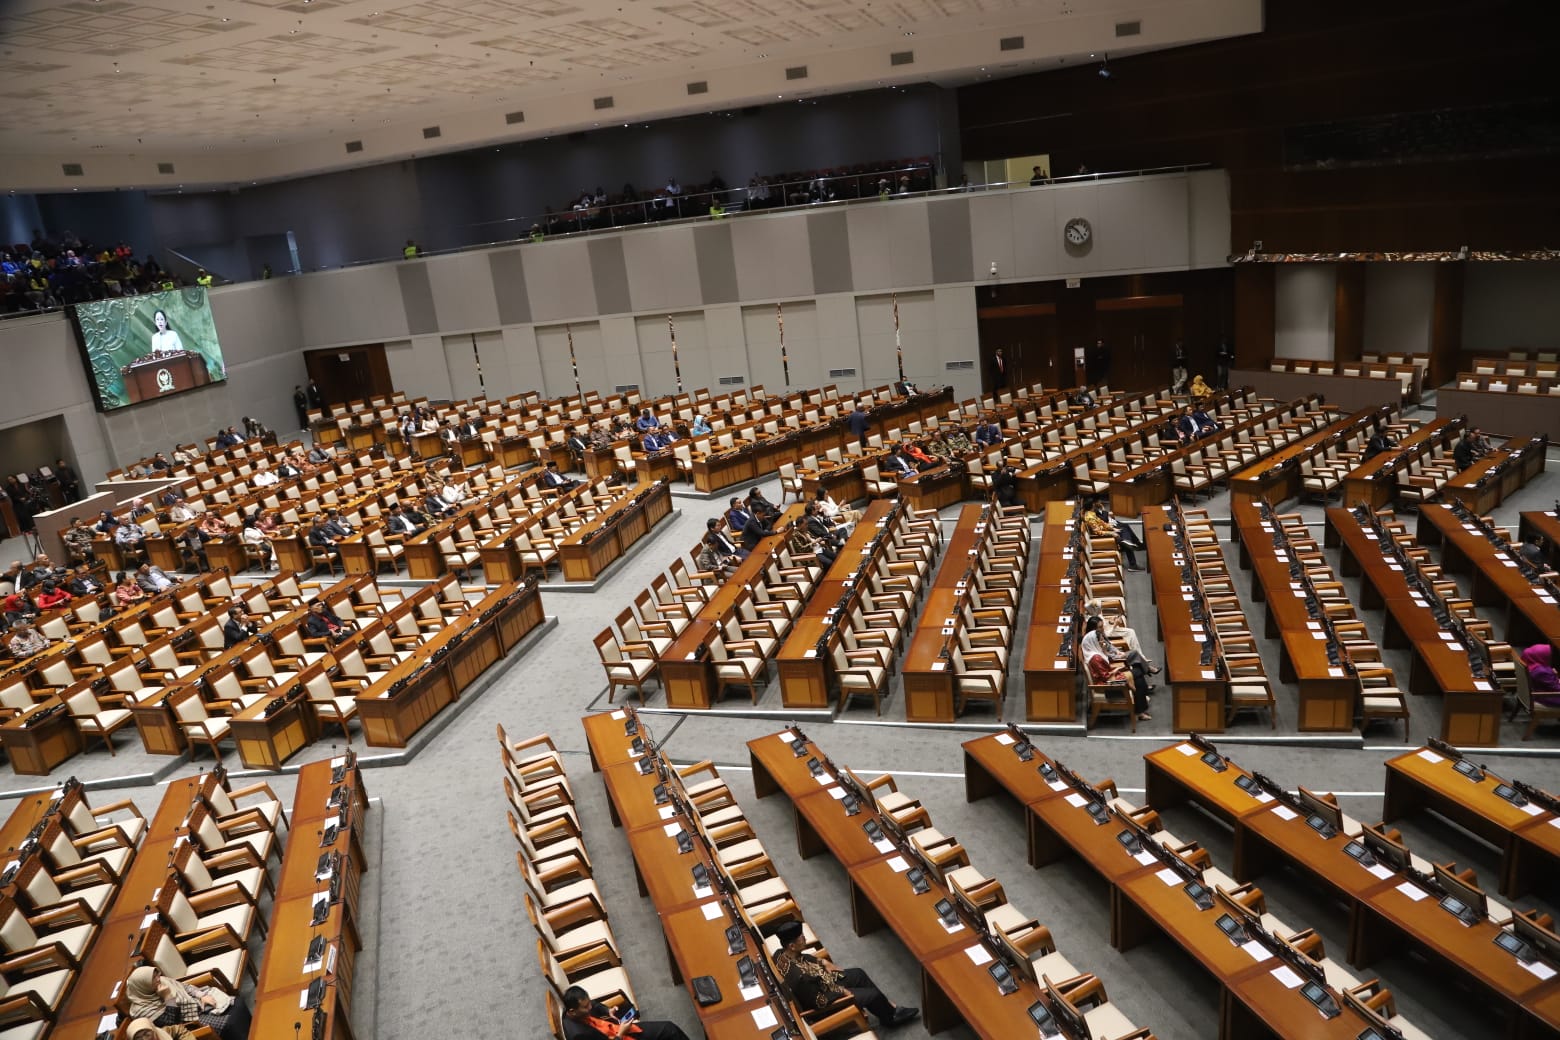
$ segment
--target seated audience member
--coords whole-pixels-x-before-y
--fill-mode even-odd
[[[739,532],[743,546],[750,551],[758,545],[764,537],[770,536],[776,533],[774,529],[751,512],[745,512],[747,520]]]
[[[468,416],[457,426],[457,432],[462,439],[474,438],[480,436],[480,428],[476,420],[475,416]]]
[[[955,456],[960,456],[973,450],[970,440],[963,429],[955,427],[945,435],[944,440],[951,453]],[[996,434],[997,440],[1001,440],[1001,430],[998,426]]]
[[[21,581],[17,584],[19,588],[26,589],[41,585],[46,581],[51,579],[58,580],[64,577],[66,573],[65,568],[56,568],[47,554],[39,554],[28,569],[21,573]]]
[[[1174,422],[1174,431],[1177,441],[1183,444],[1191,443],[1199,437],[1199,429],[1197,421],[1192,413],[1188,412],[1177,417]]]
[[[157,594],[170,588],[175,584],[166,574],[160,566],[148,563],[143,563],[136,572],[136,583],[144,590],[150,594]]]
[[[1192,417],[1197,426],[1198,436],[1208,436],[1221,429],[1221,425],[1205,410],[1199,408],[1192,413]]]
[[[407,538],[412,537],[420,533],[424,528],[411,518],[403,507],[397,504],[391,507],[386,525],[386,533]]]
[[[991,478],[991,489],[999,504],[1005,507],[1014,507],[1020,505],[1017,487],[1017,474],[1013,466],[1004,460]]]
[[[72,520],[71,526],[64,532],[62,536],[72,563],[77,563],[96,560],[92,543],[94,532],[86,524],[83,518],[78,516]]]
[[[75,573],[69,584],[69,589],[74,596],[94,596],[104,591],[104,586],[91,572],[87,565],[81,565],[76,568]]]
[[[270,539],[281,527],[279,515],[273,510],[263,510],[256,513],[256,522],[261,531]]]
[[[1368,440],[1362,456],[1362,460],[1368,460],[1397,447],[1396,443],[1388,434],[1384,426],[1378,423],[1375,427],[1371,436]]]
[[[734,543],[720,527],[720,521],[716,518],[708,518],[707,529],[703,539],[704,545],[712,549],[723,564],[733,560],[738,562],[747,558],[749,550]]]
[[[189,1036],[199,1027],[207,1028],[220,1040],[246,1040],[251,1022],[251,1015],[241,998],[229,994],[214,986],[203,986],[164,975],[155,966],[143,965],[133,970],[126,981],[125,992],[131,1014],[134,1018],[186,1029]]]
[[[1476,443],[1472,436],[1472,429],[1467,429],[1456,444],[1453,454],[1455,464],[1459,470],[1467,470],[1479,457]]]
[[[840,506],[821,485],[816,491],[813,502],[817,507],[819,514],[831,523],[849,530],[853,528],[860,516],[860,512],[852,508]]]
[[[302,458],[295,453],[285,457],[278,466],[277,471],[278,476],[283,479],[291,479],[303,476],[301,464]]]
[[[758,486],[751,488],[746,501],[748,510],[766,524],[770,524],[781,516],[781,510],[766,498]]]
[[[172,468],[172,464],[164,452],[157,452],[151,461],[150,465],[151,469],[157,472],[166,472]]]
[[[23,592],[13,591],[5,596],[3,603],[4,619],[9,626],[17,621],[36,617],[39,611],[38,607]]]
[[[1560,679],[1553,666],[1553,647],[1546,642],[1528,647],[1522,654],[1522,660],[1527,672],[1531,694],[1534,702],[1550,707],[1560,706]]]
[[[130,1021],[125,1032],[125,1040],[193,1040],[194,1034],[179,1025],[171,1025],[163,1027],[156,1026],[150,1018],[135,1018]]]
[[[474,500],[467,483],[452,477],[445,480],[439,491],[440,496],[450,507],[458,507],[469,503]]]
[[[306,455],[306,460],[318,466],[329,462],[330,458],[329,449],[325,446],[317,444],[310,449]]]
[[[68,603],[72,598],[71,593],[51,578],[43,582],[39,592],[36,597],[36,605],[41,610],[50,610]]]
[[[326,550],[333,560],[340,561],[340,551],[337,543],[339,539],[328,530],[325,518],[317,514],[313,519],[307,538],[307,542],[311,547]],[[391,524],[387,521],[387,533],[397,533]],[[392,507],[391,516],[392,520],[399,511],[398,507]]]
[[[260,628],[259,624],[250,618],[242,605],[234,605],[228,608],[226,621],[224,625],[224,638],[225,648],[232,648],[259,634]]]
[[[205,541],[224,538],[232,533],[227,523],[215,513],[209,511],[202,515],[199,525],[199,529]]]
[[[1519,550],[1520,555],[1530,563],[1542,569],[1548,569],[1544,538],[1537,534],[1531,534],[1523,543]]]
[[[457,511],[454,507],[448,504],[438,492],[438,486],[436,481],[434,488],[430,490],[423,496],[422,503],[423,511],[432,521],[453,516]]]
[[[1094,598],[1085,602],[1084,609],[1086,618],[1099,618],[1101,623],[1101,635],[1108,640],[1121,639],[1126,645],[1129,652],[1143,655],[1142,648],[1135,630],[1125,624],[1118,615],[1104,613],[1102,603]],[[1159,674],[1160,668],[1149,663],[1148,668],[1149,674]],[[1142,658],[1147,661],[1146,656]]]
[[[977,444],[988,447],[998,443],[1003,439],[1001,428],[987,416],[984,416],[976,428],[975,437]]]
[[[708,434],[712,432],[712,428],[707,419],[702,413],[697,413],[689,431],[691,436],[699,436]]]
[[[354,526],[342,518],[338,508],[327,509],[324,527],[332,536],[338,539],[349,537],[355,532]]]
[[[894,1005],[862,968],[843,969],[832,962],[804,952],[804,928],[800,922],[788,920],[777,926],[775,934],[781,944],[774,956],[774,964],[798,1006],[805,1010],[822,1009],[848,998],[878,1019],[880,1026],[898,1026],[914,1020],[920,1014],[917,1008]]]
[[[122,557],[127,558],[143,558],[145,551],[145,534],[140,525],[132,520],[120,524],[115,530],[114,539]]]
[[[1086,410],[1094,408],[1096,404],[1096,400],[1093,394],[1087,387],[1082,387],[1073,395],[1072,402],[1078,407]]]
[[[570,490],[579,485],[579,481],[566,477],[561,473],[555,460],[549,459],[541,476],[540,483],[543,488],[554,489],[565,492]],[[444,495],[445,501],[449,501],[448,495]]]
[[[259,555],[264,568],[268,570],[276,566],[274,546],[259,526],[255,517],[251,516],[244,520],[241,532],[241,539],[246,548],[252,550]]]
[[[627,1025],[620,1024],[618,1016],[603,1004],[592,1001],[585,989],[572,985],[563,995],[564,1010],[562,1017],[564,1040],[688,1040],[686,1034],[676,1025],[668,1021],[651,1020],[635,1018]]]
[[[154,515],[154,510],[145,502],[144,498],[136,497],[131,500],[130,507],[130,517],[134,520],[140,520]]]
[[[1128,570],[1137,571],[1141,569],[1137,563],[1134,550],[1144,546],[1135,533],[1125,524],[1114,523],[1109,516],[1108,510],[1101,500],[1096,498],[1086,507],[1082,520],[1090,536],[1113,539],[1126,558]]]
[[[250,478],[252,484],[257,487],[268,487],[276,485],[279,481],[279,475],[271,469],[269,461],[261,458]]]
[[[121,522],[108,510],[100,512],[98,520],[93,524],[92,529],[97,533],[112,538]]]
[[[6,646],[15,660],[25,659],[48,649],[51,641],[34,627],[28,619],[22,618],[12,621],[11,634]]]
[[[1121,662],[1142,673],[1145,691],[1151,691],[1155,687],[1147,681],[1147,676],[1159,674],[1161,669],[1153,664],[1138,650],[1130,648],[1122,651],[1109,636],[1104,618],[1099,614],[1091,615],[1086,614],[1085,631],[1081,644],[1084,655],[1101,652],[1111,663]]]
[[[137,584],[133,573],[124,570],[119,576],[113,594],[115,602],[118,607],[125,607],[144,600],[148,597],[146,592]]]
[[[669,441],[666,434],[658,428],[654,428],[645,431],[641,439],[641,446],[644,452],[653,453],[663,450],[669,446]]]
[[[939,460],[932,456],[920,445],[914,442],[906,442],[900,447],[904,454],[911,460],[918,470],[923,470],[934,467],[939,464]]]
[[[194,520],[197,515],[186,502],[181,500],[174,503],[168,508],[167,519],[172,523],[184,523]]]
[[[725,514],[725,518],[728,530],[739,535],[745,528],[752,515],[745,503],[740,497],[733,496],[728,501],[728,509]]]
[[[880,471],[885,475],[897,480],[917,473],[915,462],[904,452],[904,445],[901,443],[895,446],[894,450],[884,457],[880,465]]]
[[[307,638],[326,639],[333,643],[345,638],[349,631],[347,624],[327,605],[322,600],[316,599],[310,602],[309,611],[303,622],[303,633]]]
[[[1213,392],[1213,388],[1206,383],[1201,374],[1194,376],[1189,392],[1193,398],[1206,398],[1212,396]]]
[[[583,471],[586,458],[590,448],[590,444],[588,440],[580,435],[574,426],[569,426],[566,432],[565,443],[577,467]]]
[[[654,416],[648,408],[644,408],[635,423],[635,427],[641,432],[645,432],[656,429],[660,426],[659,420]]]
[[[1139,721],[1151,721],[1152,717],[1148,712],[1148,702],[1144,683],[1140,676],[1140,670],[1132,670],[1123,662],[1112,663],[1100,652],[1088,656],[1087,663],[1090,682],[1097,685],[1102,685],[1113,682],[1125,682],[1130,690],[1133,698],[1133,709]]]

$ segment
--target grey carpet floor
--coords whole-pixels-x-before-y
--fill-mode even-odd
[[[566,753],[588,844],[634,987],[648,1016],[674,1019],[696,1037],[696,1016],[683,990],[670,983],[665,947],[651,905],[637,894],[625,840],[608,821],[603,787],[588,767],[580,715],[605,703],[603,677],[590,640],[684,547],[692,544],[718,506],[685,501],[674,528],[628,560],[592,595],[544,595],[545,608],[560,624],[524,656],[503,662],[481,693],[408,765],[365,770],[365,785],[378,804],[370,820],[383,853],[376,880],[380,918],[368,932],[377,978],[375,1007],[353,1009],[359,1035],[391,1040],[443,1034],[454,1021],[469,1036],[543,1035],[544,991],[507,830],[494,725],[501,722],[514,737],[547,731]],[[1024,861],[1024,827],[1016,807],[1001,797],[965,804],[959,745],[972,732],[924,727],[816,724],[806,728],[833,760],[868,774],[893,771],[902,789],[923,800],[939,828],[960,838],[983,873],[1002,880],[1012,901],[1050,927],[1074,965],[1101,975],[1112,998],[1131,1018],[1167,1040],[1214,1036],[1218,1007],[1216,987],[1188,959],[1164,943],[1150,943],[1123,955],[1109,947],[1107,894],[1086,867],[1066,861],[1033,871]],[[745,695],[713,712],[648,720],[676,762],[710,758],[718,764],[811,922],[839,962],[866,966],[896,1001],[918,1001],[918,970],[890,932],[857,938],[850,930],[844,871],[826,856],[803,861],[796,855],[790,807],[780,798],[754,799],[744,741],[779,728],[776,720],[739,717]],[[1338,792],[1346,812],[1366,820],[1379,819],[1384,758],[1403,750],[1400,728],[1380,727],[1358,748],[1234,742],[1270,734],[1265,719],[1237,722],[1224,747],[1237,761],[1288,783]],[[1168,703],[1134,737],[1116,723],[1085,737],[1042,738],[1038,744],[1090,777],[1113,776],[1129,799],[1142,800],[1143,754],[1171,740]],[[1472,1036],[1487,1024],[1478,1004],[1405,951],[1372,968],[1398,995],[1399,1009],[1433,1036]],[[99,748],[77,757],[61,770],[95,782],[94,801],[128,796],[149,813],[162,795],[154,774],[185,775],[201,767],[145,756],[132,736],[112,758]],[[1336,958],[1345,951],[1346,914],[1300,878],[1278,873],[1261,880],[1271,910],[1296,928],[1315,926]],[[1492,880],[1499,852],[1441,819],[1423,814],[1401,825],[1412,848],[1432,859],[1453,859]],[[1551,729],[1525,745],[1511,726],[1502,735],[1510,751],[1477,755],[1500,772],[1555,788],[1560,785],[1560,759],[1527,753],[1560,754],[1560,734]],[[1217,866],[1231,868],[1229,829],[1193,807],[1169,810],[1166,824],[1210,848]],[[1560,493],[1560,473],[1549,471],[1496,511],[1497,520],[1514,524],[1518,510],[1548,507]],[[1132,615],[1151,657],[1158,652],[1146,577],[1129,578]],[[1413,740],[1438,729],[1438,703],[1414,700]],[[16,795],[39,781],[0,772],[0,812],[10,812]],[[1293,735],[1295,692],[1280,685],[1279,733]],[[1560,909],[1560,890],[1551,888],[1520,904]],[[268,781],[289,805],[294,781],[281,774]],[[1021,712],[1021,674],[1009,686],[1008,711]],[[897,689],[885,707],[885,720],[904,719]],[[1228,517],[1227,495],[1205,503],[1214,517]],[[780,709],[778,689],[772,682],[762,706]],[[894,1034],[917,1039],[927,1035],[918,1023]],[[328,756],[329,741],[293,761]],[[871,707],[851,708],[850,719],[871,720]],[[1276,676],[1276,642],[1262,647]],[[976,711],[969,721],[994,727],[993,716]],[[1320,524],[1320,508],[1302,506],[1308,521]],[[18,554],[15,542],[0,545],[0,558]],[[1366,620],[1378,635],[1382,616],[1372,612]],[[779,501],[777,482],[765,481],[766,494]],[[653,686],[650,707],[665,703]],[[365,750],[355,728],[351,745]]]

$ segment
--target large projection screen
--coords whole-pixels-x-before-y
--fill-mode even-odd
[[[80,304],[74,307],[75,325],[99,410],[108,411],[173,395],[226,379],[226,371],[205,287],[194,287]]]

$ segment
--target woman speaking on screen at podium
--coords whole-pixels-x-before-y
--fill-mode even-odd
[[[151,337],[151,348],[154,353],[165,353],[178,352],[184,349],[179,334],[170,327],[166,313],[159,308],[153,315],[153,322],[156,330]]]

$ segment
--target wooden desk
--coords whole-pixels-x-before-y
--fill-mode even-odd
[[[1047,502],[1041,529],[1030,620],[1023,661],[1025,696],[1025,720],[1032,722],[1076,722],[1078,715],[1078,691],[1077,646],[1081,631],[1075,582],[1081,531],[1075,519],[1075,507],[1067,502]]]
[[[1364,527],[1351,510],[1334,506],[1325,512],[1329,531],[1339,543],[1341,556],[1340,574],[1347,576],[1358,574],[1361,578],[1360,608],[1386,610],[1382,647],[1390,649],[1409,649],[1413,655],[1408,690],[1418,696],[1438,694],[1442,697],[1440,738],[1459,745],[1487,746],[1499,743],[1502,696],[1491,681],[1474,677],[1470,667],[1467,647],[1447,635],[1424,596],[1408,585],[1403,566],[1380,547],[1377,531]]]
[[[1310,618],[1298,582],[1291,580],[1288,553],[1275,552],[1272,545],[1272,525],[1263,520],[1256,501],[1231,499],[1233,523],[1244,548],[1244,556],[1253,573],[1251,589],[1252,599],[1265,604],[1265,634],[1270,638],[1281,638],[1280,680],[1298,685],[1299,697],[1297,728],[1303,732],[1346,732],[1352,730],[1359,684],[1342,666],[1328,663],[1325,636],[1319,623]]]
[[[1448,444],[1464,425],[1461,419],[1437,419],[1422,426],[1400,441],[1396,448],[1378,454],[1346,474],[1342,483],[1343,502],[1351,506],[1364,502],[1374,510],[1389,505],[1396,496],[1398,467],[1406,468],[1410,461],[1427,453],[1440,444]]]
[[[1165,668],[1173,694],[1173,731],[1215,733],[1224,731],[1230,682],[1216,660],[1204,661],[1204,652],[1212,637],[1205,624],[1194,617],[1192,607],[1199,595],[1194,586],[1184,582],[1183,569],[1191,565],[1173,540],[1172,525],[1178,526],[1172,510],[1157,505],[1142,514],[1146,550],[1159,631],[1165,645]]]
[[[1506,640],[1513,645],[1525,646],[1542,641],[1560,644],[1560,607],[1549,592],[1534,587],[1522,573],[1505,548],[1494,545],[1487,539],[1481,526],[1475,524],[1473,530],[1445,504],[1424,506],[1420,510],[1416,534],[1421,545],[1441,546],[1442,564],[1448,573],[1469,573],[1472,579],[1472,600],[1479,606],[1507,606]]]
[[[1522,441],[1515,439],[1459,473],[1444,485],[1441,492],[1448,498],[1458,501],[1476,514],[1487,514],[1545,468],[1548,439],[1543,433]]]
[[[1229,487],[1233,501],[1265,499],[1274,505],[1299,495],[1301,488],[1301,463],[1339,441],[1378,422],[1388,422],[1397,411],[1397,405],[1384,405],[1361,409],[1274,453],[1267,458],[1230,474]]]
[[[1383,821],[1392,822],[1418,810],[1429,809],[1458,824],[1502,851],[1500,892],[1513,900],[1538,886],[1547,893],[1555,891],[1556,864],[1560,862],[1560,818],[1534,801],[1520,807],[1495,793],[1503,778],[1487,771],[1477,782],[1454,770],[1453,761],[1425,747],[1387,760]]]
[[[962,463],[956,465],[944,464],[918,473],[898,482],[899,497],[917,511],[936,510],[955,504],[969,496],[967,470]]]
[[[81,751],[83,746],[81,735],[72,716],[58,697],[51,696],[24,713],[0,724],[0,740],[15,774],[47,776],[54,768]]]
[[[643,486],[632,495],[615,503],[559,543],[558,552],[565,579],[571,581],[592,581],[671,512],[670,482],[662,480],[648,486]]]
[[[267,714],[271,700],[260,701],[232,716],[229,723],[243,764],[249,768],[279,769],[284,762],[299,750],[319,739],[320,725],[316,709],[300,685],[288,692],[274,691],[277,697],[284,699],[283,706]]]
[[[1274,803],[1272,796],[1262,792],[1252,794],[1240,787],[1237,781],[1251,775],[1230,760],[1223,760],[1226,768],[1222,773],[1201,759],[1203,752],[1190,743],[1183,742],[1161,748],[1144,756],[1146,777],[1146,803],[1161,810],[1192,800],[1231,826],[1254,814],[1267,811]]]
[[[1524,541],[1534,535],[1541,535],[1545,540],[1546,559],[1550,570],[1560,566],[1560,514],[1552,511],[1523,511],[1519,517],[1519,539]]]

